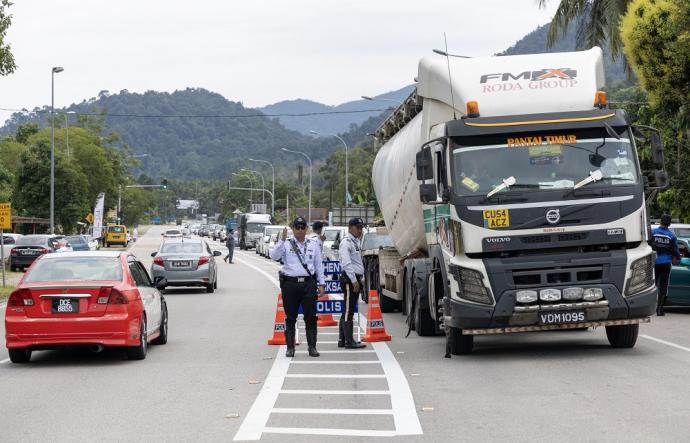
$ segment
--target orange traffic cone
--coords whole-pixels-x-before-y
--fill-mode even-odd
[[[332,314],[323,314],[318,317],[317,327],[323,327],[334,326],[338,324],[333,318]],[[329,301],[329,297],[327,294],[323,297],[318,298],[318,301]]]
[[[278,297],[276,314],[275,317],[273,337],[267,341],[269,345],[286,345],[285,330],[285,314],[284,310],[282,297],[282,293],[279,293]]]
[[[368,317],[368,325],[366,333],[362,339],[365,342],[391,341],[391,336],[386,333],[379,303],[379,296],[377,290],[369,290]]]

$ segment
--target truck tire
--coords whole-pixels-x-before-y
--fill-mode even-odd
[[[639,331],[639,324],[632,324],[630,325],[606,326],[606,334],[610,345],[614,348],[631,348],[635,346]]]
[[[436,335],[436,327],[435,323],[428,310],[421,309],[418,302],[415,311],[414,321],[416,333],[420,336],[432,336]]]
[[[452,355],[466,355],[471,353],[473,349],[474,335],[463,335],[461,329],[449,327],[448,332],[446,337],[449,350]]]

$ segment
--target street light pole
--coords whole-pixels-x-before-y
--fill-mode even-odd
[[[244,168],[239,169],[242,171],[244,171],[258,174],[261,178],[262,182],[262,189],[265,189],[265,183],[263,175],[259,172],[257,171]],[[262,192],[262,204],[265,204],[265,194],[266,193]]]
[[[345,148],[345,207],[349,207],[349,171],[348,150],[348,146],[346,142],[338,135],[333,135],[342,142]],[[316,135],[320,135],[318,132],[311,130],[309,132]]]
[[[272,170],[272,195],[275,196],[275,170],[273,164],[267,161],[250,158],[250,161],[267,163],[271,168]],[[273,196],[272,199],[272,215],[275,216],[275,200]]]
[[[312,161],[310,157],[306,154],[302,152],[290,150],[286,148],[281,148],[283,151],[302,155],[308,160],[309,164],[309,185],[308,208],[308,224],[311,224],[311,215],[312,193]]]
[[[54,226],[54,210],[55,204],[54,199],[55,195],[55,143],[54,136],[55,138],[54,117],[54,75],[65,70],[61,67],[53,67],[51,71],[51,145],[50,168],[50,231],[53,235],[55,231]]]

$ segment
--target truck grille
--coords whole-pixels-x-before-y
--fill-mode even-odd
[[[513,283],[516,289],[563,284],[588,284],[600,282],[604,276],[604,272],[603,265],[594,266],[565,268],[512,271]]]

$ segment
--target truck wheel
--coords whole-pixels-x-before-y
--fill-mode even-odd
[[[630,325],[606,326],[606,335],[611,346],[615,348],[631,348],[635,346],[639,331],[639,324],[632,324]]]
[[[463,335],[461,329],[449,327],[446,339],[448,343],[449,350],[452,355],[466,355],[471,353],[473,349],[474,335]]]
[[[436,330],[435,323],[428,310],[423,309],[419,306],[418,302],[415,310],[415,314],[414,318],[415,328],[419,336],[435,336]]]
[[[379,290],[379,300],[382,313],[389,313],[394,311],[400,309],[400,302],[392,299],[383,294]]]

